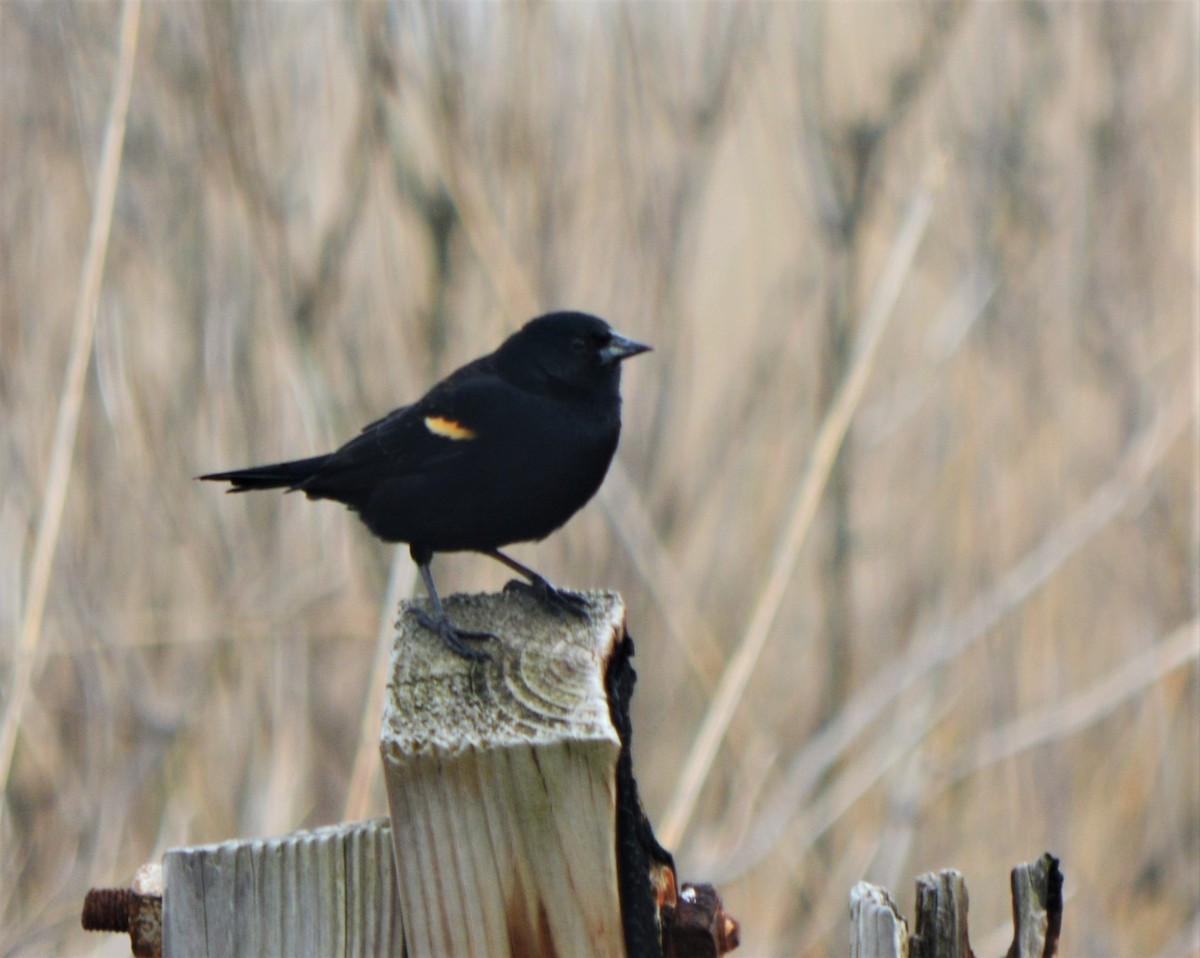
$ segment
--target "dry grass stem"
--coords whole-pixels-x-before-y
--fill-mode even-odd
[[[386,593],[380,608],[375,657],[369,673],[366,698],[362,710],[359,739],[350,776],[342,818],[345,822],[363,820],[369,812],[371,791],[379,775],[380,720],[384,695],[388,682],[388,671],[401,600],[412,593],[416,577],[416,568],[405,547],[399,546],[393,552]]]
[[[863,321],[851,366],[822,422],[813,446],[809,465],[799,485],[771,565],[769,576],[757,599],[748,626],[733,653],[696,734],[661,824],[662,839],[669,847],[681,841],[691,821],[699,796],[733,717],[742,700],[784,598],[826,482],[867,383],[880,342],[931,215],[933,199],[931,184],[926,182],[911,199]]]
[[[964,759],[946,782],[947,788],[969,776],[1027,750],[1051,743],[1080,732],[1107,718],[1112,712],[1141,695],[1177,670],[1200,659],[1200,619],[1194,619],[1153,644],[1149,649],[1140,650],[1097,682],[1064,701],[1026,712],[1010,723],[988,731],[965,750]]]
[[[108,246],[134,72],[141,8],[140,0],[122,0],[118,54],[98,170],[90,229],[79,283],[68,364],[62,382],[40,514],[29,570],[5,711],[0,728],[0,783],[7,789],[18,732],[34,680],[52,572],[72,470],[72,466]],[[7,803],[0,800],[1,824]]]

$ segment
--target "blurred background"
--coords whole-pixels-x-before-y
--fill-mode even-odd
[[[1197,15],[1194,3],[600,4],[214,3],[7,3],[0,5],[0,763],[0,954],[128,955],[127,940],[77,930],[87,888],[122,884],[173,845],[262,836],[386,811],[375,772],[380,644],[413,571],[339,506],[274,495],[228,498],[193,475],[329,450],[540,312],[565,306],[596,312],[657,351],[626,366],[623,446],[603,491],[562,533],[513,553],[562,585],[620,589],[637,646],[634,759],[646,809],[686,879],[716,882],[752,956],[845,954],[848,890],[861,877],[887,886],[911,916],[913,876],[951,865],[967,875],[975,952],[999,956],[1010,940],[1008,868],[1050,850],[1067,873],[1064,955],[1178,957],[1200,953],[1200,683],[1197,670]],[[497,563],[463,554],[434,563],[443,591],[497,589],[507,578]]]

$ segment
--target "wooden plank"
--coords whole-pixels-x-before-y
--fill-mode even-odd
[[[263,841],[240,841],[170,850],[164,857],[163,937],[165,958],[230,958],[272,956],[283,958],[367,958],[405,955],[396,896],[389,820],[382,818],[366,822],[333,826]]]
[[[851,925],[851,958],[909,958],[909,941],[908,926],[885,889],[860,880],[852,889],[850,897]]]
[[[616,765],[621,745],[610,718],[604,684],[605,662],[624,633],[624,606],[614,593],[590,593],[587,619],[552,615],[529,595],[451,596],[446,609],[459,628],[494,632],[501,640],[484,644],[491,661],[474,663],[453,655],[409,614],[401,618],[386,698],[381,742],[405,934],[412,958],[447,955],[486,958],[533,958],[540,955],[621,956],[624,950],[615,858]]]
[[[939,872],[921,874],[916,881],[916,915],[914,932],[910,939],[910,952],[913,958],[973,958],[968,939],[968,921],[969,899],[965,882],[961,872],[955,869],[944,869]]]
[[[1052,958],[1056,953],[1060,933],[1063,907],[1062,889],[1064,879],[1059,867],[1059,860],[1046,852],[1036,861],[1019,865],[1011,871],[1011,885],[1014,927],[1014,937],[1006,958]]]

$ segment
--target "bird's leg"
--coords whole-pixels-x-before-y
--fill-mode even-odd
[[[484,651],[472,648],[463,643],[463,639],[498,639],[492,632],[475,632],[458,629],[453,624],[445,611],[435,586],[431,569],[431,555],[414,556],[433,608],[433,616],[418,608],[411,609],[418,622],[424,627],[437,633],[447,647],[453,652],[461,657],[471,660],[488,660],[489,656]]]
[[[500,562],[524,578],[529,582],[512,580],[506,584],[505,591],[525,592],[532,595],[556,616],[565,612],[580,618],[587,618],[588,601],[581,595],[557,588],[539,574],[496,549],[481,550],[483,554]]]

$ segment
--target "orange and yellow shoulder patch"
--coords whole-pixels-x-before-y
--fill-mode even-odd
[[[452,419],[440,416],[428,416],[424,418],[425,427],[433,434],[451,440],[468,440],[475,437],[475,432]]]

